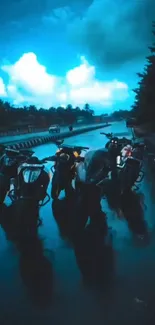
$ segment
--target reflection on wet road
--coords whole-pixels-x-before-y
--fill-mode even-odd
[[[65,199],[61,201],[59,205],[52,208],[52,201],[40,210],[40,215],[43,220],[43,224],[39,231],[41,241],[31,242],[25,246],[16,247],[12,242],[7,240],[3,227],[0,231],[0,324],[8,325],[17,324],[23,325],[32,324],[43,325],[56,324],[77,325],[81,324],[98,325],[103,324],[108,325],[155,324],[154,304],[155,296],[154,284],[155,278],[155,264],[154,207],[154,186],[153,176],[148,173],[139,189],[138,194],[131,193],[129,197],[123,197],[120,203],[123,213],[122,217],[118,218],[115,210],[110,207],[106,200],[102,200],[102,206],[107,216],[107,222],[110,229],[106,248],[101,235],[93,233],[89,227],[85,230],[71,247],[66,238],[69,234],[71,226],[74,220],[74,208],[73,201],[66,205]],[[66,143],[84,145],[94,148],[101,148],[106,142],[105,137],[97,130],[65,140]],[[52,144],[35,148],[36,155],[41,158],[55,153],[56,147]],[[116,123],[111,127],[106,129],[106,132],[127,132],[123,123]],[[52,164],[47,164],[48,169]]]

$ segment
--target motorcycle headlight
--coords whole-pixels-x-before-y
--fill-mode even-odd
[[[65,162],[64,163],[68,161],[70,158],[71,157],[67,154],[63,153],[59,155],[61,156],[59,157],[61,162]]]
[[[79,155],[77,151],[73,151],[75,152],[73,153],[75,157],[75,158],[79,157]]]

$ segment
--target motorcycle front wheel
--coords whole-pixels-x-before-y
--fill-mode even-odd
[[[57,175],[54,173],[52,180],[51,191],[51,198],[54,200],[58,199],[59,196],[61,191],[60,185],[58,181]]]

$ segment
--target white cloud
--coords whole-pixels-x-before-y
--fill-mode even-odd
[[[2,78],[0,76],[0,96],[2,97],[6,97],[7,96],[6,87]]]
[[[9,82],[6,86],[6,90],[2,79],[0,79],[0,95],[6,91],[8,96],[15,105],[33,104],[47,108],[53,105],[57,106],[61,104],[66,105],[70,103],[77,106],[83,106],[87,101],[95,107],[111,107],[115,102],[125,100],[128,98],[128,86],[123,82],[116,80],[106,82],[97,80],[95,66],[91,66],[83,56],[80,58],[81,64],[68,71],[64,77],[60,77],[49,74],[44,66],[39,63],[35,54],[33,53],[25,53],[16,63],[3,66],[0,68],[7,73],[9,77]]]
[[[93,80],[95,76],[95,68],[94,66],[90,66],[84,57],[82,55],[81,60],[81,65],[72,69],[67,72],[66,77],[67,80],[72,87],[76,86],[80,86],[85,85],[93,81]]]
[[[36,55],[33,53],[26,53],[13,65],[6,65],[1,68],[8,73],[10,77],[10,82],[13,84],[17,84],[19,83],[21,87],[22,87],[29,92],[34,94],[35,95],[47,94],[48,95],[55,83],[56,79],[54,76],[50,75],[46,72],[46,68],[42,65],[38,63]]]

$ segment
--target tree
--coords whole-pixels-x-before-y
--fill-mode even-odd
[[[37,109],[35,105],[32,105],[20,107],[15,107],[8,102],[4,102],[3,100],[0,100],[0,128],[2,129],[17,128],[17,125],[25,128],[27,124],[27,128],[31,123],[34,127],[39,128],[44,127],[48,127],[52,124],[58,123],[67,124],[71,124],[76,122],[79,117],[83,117],[88,123],[92,119],[93,111],[89,109],[90,110],[81,110],[79,107],[73,108],[71,104],[68,104],[66,108],[62,107],[54,108],[56,107],[51,107],[47,110],[42,107]]]
[[[66,110],[70,110],[70,112],[73,108],[71,104],[68,104],[66,108]]]
[[[132,107],[133,114],[136,115],[137,119],[141,122],[150,122],[150,123],[155,125],[155,72],[155,46],[154,44],[149,48],[150,52],[150,55],[146,57],[146,61],[147,61],[146,65],[145,65],[143,73],[139,73],[137,74],[140,79],[138,83],[138,87],[137,88],[133,90],[135,94],[135,101]],[[155,37],[155,23],[153,23],[153,34]]]
[[[90,111],[90,106],[87,102],[84,107],[84,110],[88,112]]]

